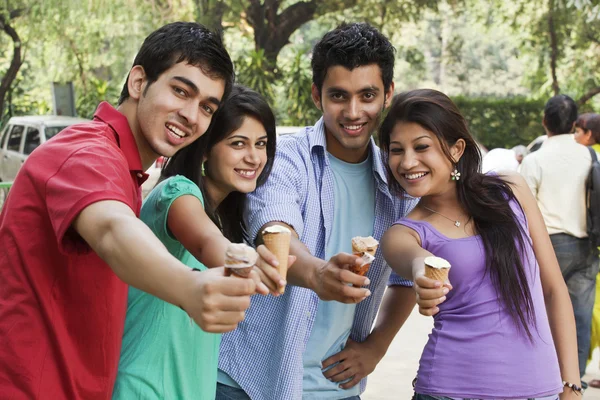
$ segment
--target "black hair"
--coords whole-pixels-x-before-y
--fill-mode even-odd
[[[390,190],[397,194],[405,191],[394,178],[388,162],[392,131],[398,122],[408,122],[415,123],[436,135],[447,158],[454,164],[449,148],[460,139],[464,140],[466,145],[462,156],[456,166],[461,175],[456,187],[459,203],[468,213],[483,243],[486,256],[486,268],[494,283],[499,296],[503,301],[516,325],[522,327],[531,340],[532,335],[527,322],[532,321],[535,326],[534,310],[526,272],[521,255],[525,255],[527,235],[510,206],[509,201],[514,200],[518,202],[509,184],[496,175],[486,175],[481,173],[481,156],[479,148],[469,132],[466,121],[454,103],[443,93],[428,88],[401,93],[395,97],[389,111],[380,128],[379,135],[382,152],[386,165]]]
[[[174,65],[183,62],[199,67],[205,75],[213,79],[221,79],[225,82],[224,99],[231,90],[235,77],[232,61],[223,44],[220,33],[212,32],[202,25],[191,22],[175,22],[166,25],[151,33],[144,41],[133,63],[132,67],[139,65],[144,69],[148,82],[146,89],[159,78],[159,76]],[[122,103],[130,96],[127,85],[129,74],[120,95],[118,103]]]
[[[195,142],[179,151],[169,159],[163,167],[160,180],[176,175],[183,175],[198,185],[202,192],[204,199],[206,213],[230,241],[238,243],[245,242],[250,242],[243,217],[243,213],[247,194],[235,191],[230,193],[216,208],[212,205],[206,189],[201,171],[204,157],[209,158],[211,150],[217,143],[225,139],[232,133],[241,127],[246,117],[255,118],[263,125],[267,134],[267,161],[257,181],[257,187],[263,185],[272,169],[276,146],[276,127],[274,114],[265,99],[258,93],[248,88],[238,85],[234,85],[230,95],[221,105],[213,117],[207,132]],[[206,174],[210,175],[210,170],[206,169]]]
[[[545,106],[544,113],[544,120],[546,128],[549,132],[555,135],[571,133],[578,114],[577,106],[573,99],[566,95],[557,95],[548,100]]]
[[[367,23],[353,23],[349,24],[343,23],[335,29],[327,33],[323,37],[314,47],[311,64],[313,75],[313,82],[320,93],[329,68],[340,65],[351,71],[355,68],[372,64],[378,64],[386,93],[389,89],[393,80],[395,57],[395,49],[387,38],[376,29]]]
[[[586,113],[579,115],[575,123],[575,126],[580,128],[585,131],[592,131],[592,137],[595,143],[600,143],[600,115],[593,113]]]

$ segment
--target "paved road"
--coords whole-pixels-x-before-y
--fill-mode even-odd
[[[361,396],[362,400],[387,400],[391,399],[408,400],[412,397],[412,388],[411,383],[416,374],[419,358],[433,324],[433,319],[422,316],[415,309],[391,345],[388,352],[369,379],[368,387],[365,393]],[[588,366],[587,373],[584,379],[600,379],[600,370],[599,366],[600,352],[596,349],[593,359]],[[589,389],[583,397],[587,400],[600,400],[600,389]]]

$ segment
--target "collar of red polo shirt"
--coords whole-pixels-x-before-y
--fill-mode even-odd
[[[107,102],[101,102],[94,115],[94,120],[99,120],[109,125],[116,134],[117,141],[127,160],[129,169],[137,178],[139,186],[147,180],[149,176],[142,168],[141,158],[132,132],[126,117]]]

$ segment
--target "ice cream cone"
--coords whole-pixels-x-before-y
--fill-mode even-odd
[[[280,275],[283,279],[286,279],[288,266],[288,260],[291,237],[291,231],[288,229],[279,225],[275,225],[266,228],[262,234],[264,244],[275,256],[279,262],[278,271]],[[282,295],[285,291],[285,288],[283,286],[279,291]]]
[[[228,276],[234,274],[241,277],[248,277],[256,262],[258,255],[254,249],[244,244],[231,243],[227,249],[225,257],[225,275]]]
[[[428,278],[441,281],[443,283],[449,280],[448,279],[449,271],[451,267],[450,263],[446,260],[442,258],[438,257],[430,256],[431,257],[426,257],[424,261],[425,265],[425,276]]]
[[[358,265],[355,264],[350,267],[350,271],[354,273],[362,276],[366,275],[374,258],[378,248],[379,242],[371,236],[367,237],[362,237],[358,236],[351,239],[351,241],[353,254],[362,258],[362,264]]]
[[[376,252],[378,248],[379,242],[371,236],[367,237],[362,237],[358,236],[353,238],[352,239],[352,248],[353,254],[364,252],[368,253],[374,257]]]

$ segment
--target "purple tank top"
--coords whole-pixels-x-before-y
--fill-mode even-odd
[[[560,393],[562,388],[559,366],[545,307],[538,265],[531,247],[529,233],[526,238],[527,248],[523,262],[529,277],[528,281],[534,306],[536,325],[530,324],[533,342],[527,336],[513,321],[497,293],[489,275],[485,273],[485,260],[482,241],[479,236],[457,239],[452,239],[443,235],[427,222],[402,218],[396,222],[406,226],[419,233],[423,248],[451,263],[449,278],[454,288],[447,294],[447,300],[439,306],[440,311],[434,318],[434,326],[421,357],[415,390],[419,393],[460,398],[495,399],[520,399],[533,398]],[[527,233],[527,221],[519,204],[513,199],[510,206]]]

